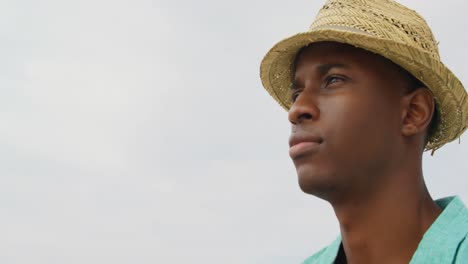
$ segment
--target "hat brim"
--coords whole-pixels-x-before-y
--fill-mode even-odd
[[[431,54],[410,46],[390,40],[378,38],[371,35],[350,30],[330,29],[317,29],[294,35],[279,42],[267,53],[261,63],[260,70],[260,76],[264,87],[269,93],[284,109],[289,110],[291,105],[290,90],[293,74],[292,70],[295,58],[300,49],[312,43],[329,41],[349,44],[383,56],[397,64],[409,72],[427,86],[433,92],[439,114],[439,119],[434,132],[429,139],[426,149],[436,149],[460,136],[466,129],[467,117],[462,114],[468,112],[468,106],[465,89],[456,76],[437,58],[433,58]]]

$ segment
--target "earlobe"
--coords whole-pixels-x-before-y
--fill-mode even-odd
[[[405,126],[402,129],[402,134],[405,136],[411,136],[417,134],[420,130],[415,126],[411,124],[409,124]]]
[[[402,123],[402,131],[401,131],[404,136],[412,136],[417,134],[424,133],[427,129],[431,121],[434,110],[434,98],[431,91],[426,88],[420,88],[404,96],[403,100]]]

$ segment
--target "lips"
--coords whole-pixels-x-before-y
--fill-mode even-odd
[[[323,141],[323,139],[317,136],[311,135],[297,135],[293,134],[290,138],[289,143],[290,148],[289,150],[289,154],[292,159],[294,159],[304,155],[310,154],[316,151],[320,145]]]

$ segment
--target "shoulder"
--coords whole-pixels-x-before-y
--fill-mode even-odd
[[[468,263],[468,210],[465,205],[461,202],[463,208],[460,213],[461,216],[459,221],[459,225],[456,226],[459,232],[463,234],[464,232],[464,235],[461,240],[456,250],[454,263]]]
[[[455,258],[453,263],[459,263],[461,264],[466,263],[464,264],[468,263],[468,245],[467,236],[465,236],[465,238],[461,242],[458,247],[456,251]]]
[[[454,198],[455,202],[459,203],[459,210],[456,216],[453,217],[451,222],[446,224],[451,226],[455,229],[453,233],[458,233],[458,243],[455,250],[454,255],[454,259],[453,263],[468,264],[468,210],[461,200],[458,200],[458,196],[455,200]]]

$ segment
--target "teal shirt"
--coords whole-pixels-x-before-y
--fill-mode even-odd
[[[409,264],[446,264],[444,263],[468,264],[468,243],[467,239],[468,233],[468,210],[463,203],[458,197],[448,197],[435,201],[443,210],[436,220],[425,233],[412,258]],[[332,264],[337,256],[341,243],[341,237],[338,237],[332,244],[318,252],[304,261],[303,264]]]

